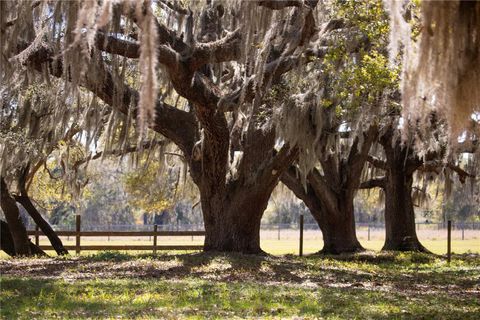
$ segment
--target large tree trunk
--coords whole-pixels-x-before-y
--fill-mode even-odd
[[[412,195],[413,173],[415,169],[412,167],[408,158],[409,154],[407,147],[403,147],[398,144],[392,147],[390,140],[382,145],[384,145],[387,160],[385,188],[385,220],[386,236],[385,243],[382,250],[408,251],[416,251],[427,252],[418,239],[415,227],[415,215]]]
[[[260,247],[260,228],[262,215],[267,207],[270,196],[274,188],[278,183],[280,175],[292,162],[296,155],[296,151],[285,151],[286,149],[279,152],[278,155],[265,158],[265,162],[260,162],[243,163],[239,169],[243,172],[238,179],[229,180],[226,186],[220,187],[211,183],[204,183],[200,188],[203,215],[206,233],[204,251],[238,252],[253,254],[264,253]],[[257,165],[263,168],[257,171],[250,171],[249,167]],[[248,155],[244,161],[248,162]],[[211,186],[206,189],[204,185]],[[244,172],[250,172],[250,176]]]
[[[25,226],[22,221],[20,215],[16,202],[11,196],[8,189],[2,176],[0,179],[0,205],[3,211],[10,229],[11,234],[15,250],[16,255],[28,256],[32,254],[27,233]]]
[[[255,254],[263,252],[260,247],[260,226],[263,213],[267,206],[271,191],[267,188],[257,188],[253,189],[245,186],[231,191],[227,199],[222,203],[216,205],[211,202],[208,206],[208,211],[204,211],[206,236],[205,239],[205,251],[215,251],[232,252],[251,253]]]
[[[67,255],[68,251],[65,249],[61,240],[55,232],[50,225],[42,216],[35,207],[28,195],[23,195],[15,197],[15,198],[25,209],[32,218],[36,224],[41,230],[49,240],[52,246],[58,255]]]
[[[295,167],[291,167],[282,176],[281,180],[298,198],[302,199],[313,215],[322,231],[324,240],[324,247],[321,252],[327,254],[336,254],[363,251],[364,249],[359,242],[356,235],[354,211],[354,200],[355,192],[360,186],[361,174],[371,146],[377,138],[378,132],[376,125],[372,125],[362,133],[362,140],[359,135],[355,137],[349,149],[347,154],[330,154],[330,135],[321,135],[320,144],[326,155],[319,158],[322,168],[321,172],[315,168],[308,173],[304,187]],[[339,128],[332,128],[324,132],[332,132]],[[325,112],[333,112],[327,108]]]
[[[204,246],[205,251],[235,252],[256,254],[262,252],[260,245],[260,229],[261,217],[268,204],[269,198],[274,188],[278,183],[280,175],[288,168],[297,156],[297,152],[285,145],[279,151],[275,151],[275,129],[266,130],[252,121],[244,134],[242,143],[241,136],[236,137],[235,130],[243,128],[231,124],[233,133],[230,140],[230,133],[225,116],[217,113],[214,117],[216,123],[206,123],[200,157],[193,157],[190,165],[192,178],[199,188],[206,234]],[[197,107],[197,113],[201,119],[208,111]],[[235,151],[241,151],[243,155],[235,160]]]
[[[13,257],[17,255],[15,249],[13,240],[8,224],[2,220],[0,220],[0,250],[2,250],[9,255]],[[29,244],[31,252],[36,255],[46,256],[45,252],[29,240]]]
[[[358,241],[356,234],[354,211],[354,201],[355,191],[359,188],[362,171],[372,144],[377,139],[378,129],[373,125],[363,132],[363,140],[359,135],[355,137],[346,157],[339,154],[333,154],[319,158],[322,168],[321,172],[315,168],[308,173],[306,185],[303,185],[295,167],[291,167],[282,176],[281,180],[298,198],[302,199],[313,215],[322,231],[324,240],[324,247],[321,252],[327,254],[336,254],[363,251],[364,249]],[[326,152],[329,152],[329,135],[323,135],[320,142]]]
[[[338,212],[327,212],[319,219],[315,218],[323,232],[324,246],[321,253],[330,254],[336,254],[354,252],[363,251],[364,249],[359,242],[356,235],[355,220],[353,206],[353,198],[349,203],[349,199],[338,199],[345,204],[340,204]],[[318,222],[323,220],[323,223]]]
[[[353,199],[345,195],[336,197],[336,208],[331,208],[320,198],[304,202],[310,210],[313,216],[317,222],[322,232],[324,244],[323,248],[319,253],[326,254],[336,254],[363,251],[364,249],[357,239],[356,233],[354,212]],[[314,203],[319,201],[319,205]]]

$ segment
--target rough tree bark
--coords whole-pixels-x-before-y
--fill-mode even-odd
[[[246,186],[239,186],[239,188],[228,195],[228,199],[222,201],[216,205],[212,202],[203,204],[204,212],[206,236],[205,239],[205,251],[218,251],[231,252],[254,253],[261,253],[260,242],[260,221],[269,199],[271,191],[262,187]]]
[[[260,244],[260,224],[263,213],[267,206],[271,193],[278,182],[280,174],[286,170],[296,157],[296,152],[286,147],[279,151],[277,155],[273,152],[273,141],[271,149],[266,152],[264,161],[256,162],[248,159],[248,153],[237,179],[228,180],[221,194],[214,194],[214,198],[207,198],[211,192],[201,188],[202,204],[206,234],[205,241],[205,251],[227,251],[249,253],[261,253]],[[259,164],[264,168],[255,173],[252,168]]]
[[[15,200],[10,194],[4,179],[3,177],[0,177],[0,204],[3,211],[9,227],[15,250],[16,255],[24,256],[28,256],[32,254],[27,233],[25,226],[21,220],[20,214]]]
[[[265,131],[257,127],[253,120],[247,131],[244,144],[241,149],[243,155],[238,165],[231,172],[223,163],[228,163],[230,151],[228,135],[210,136],[212,131],[205,131],[203,152],[199,160],[192,159],[191,170],[192,177],[199,187],[206,233],[205,242],[205,251],[215,251],[253,253],[261,253],[260,242],[260,224],[262,215],[268,204],[269,197],[279,180],[280,174],[287,169],[296,157],[296,150],[285,146],[277,152],[274,148],[275,142],[275,134],[273,128]],[[223,127],[217,124],[216,130]]]
[[[15,256],[16,254],[12,236],[11,235],[9,228],[7,223],[2,220],[0,220],[1,227],[0,232],[0,249],[7,253],[7,254],[11,256]]]
[[[410,147],[401,144],[401,141],[395,142],[392,146],[392,135],[386,134],[381,137],[380,141],[385,151],[386,158],[385,165],[385,179],[384,183],[385,201],[385,222],[386,234],[385,243],[382,250],[408,251],[428,252],[420,242],[416,234],[414,204],[412,197],[413,174],[418,168],[422,162],[415,158]]]
[[[325,253],[330,253],[337,254],[345,252],[355,252],[364,250],[358,240],[356,235],[355,220],[353,202],[353,196],[345,194],[337,197],[337,203],[338,211],[334,212],[325,212],[323,215],[316,218],[317,221],[324,221],[323,231],[324,245],[322,252]]]
[[[354,207],[353,203],[356,190],[359,188],[361,175],[364,164],[367,160],[368,152],[377,135],[377,128],[373,125],[364,135],[363,143],[359,146],[359,139],[356,138],[350,149],[347,159],[336,159],[338,155],[328,156],[320,160],[324,174],[315,168],[307,177],[306,190],[303,186],[296,169],[292,166],[280,179],[299,199],[303,200],[317,222],[323,234],[324,246],[321,253],[330,254],[338,254],[346,252],[354,252],[364,250],[357,238],[355,226]]]
[[[355,221],[353,211],[353,199],[348,199],[349,196],[345,194],[336,194],[322,187],[315,187],[312,181],[319,178],[312,177],[320,175],[316,169],[308,177],[306,192],[302,185],[295,168],[291,167],[280,179],[298,198],[302,200],[309,209],[312,215],[318,224],[323,235],[324,246],[320,253],[333,254],[362,251],[363,249],[356,236]],[[330,200],[332,204],[327,204]]]
[[[26,186],[26,181],[27,175],[30,166],[28,165],[23,171],[18,180],[18,186],[20,194],[15,196],[16,201],[21,204],[44,234],[49,240],[52,246],[58,255],[64,255],[68,254],[68,252],[63,245],[61,240],[53,229],[50,225],[42,216],[38,211],[35,206],[32,202],[28,194]]]
[[[17,255],[15,249],[13,240],[8,224],[2,220],[0,220],[0,250],[2,250],[9,255],[13,257]],[[46,253],[33,243],[29,240],[30,251],[31,249],[32,254],[37,255],[46,256]]]

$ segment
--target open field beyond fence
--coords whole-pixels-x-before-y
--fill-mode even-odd
[[[299,254],[299,230],[280,226],[270,227],[261,230],[261,248],[268,253],[276,255],[291,254]],[[126,236],[132,231],[118,231],[118,227],[109,227],[117,232],[123,233],[121,237],[117,236],[86,237],[82,236],[80,240],[82,252],[91,252],[91,248],[95,246],[112,246],[112,250],[122,250],[122,247],[133,246],[139,251],[151,251],[155,240],[152,235],[140,236]],[[157,236],[156,245],[159,250],[171,249],[180,250],[200,250],[204,239],[200,231],[179,231],[179,234],[194,234],[189,236],[181,235],[172,236],[168,234],[178,234],[177,231],[159,231],[160,234],[167,234]],[[457,228],[452,231],[452,253],[480,253],[480,230],[474,229]],[[417,230],[418,237],[427,249],[437,254],[445,254],[447,250],[447,230],[434,227],[426,228],[422,227]],[[366,249],[378,251],[383,245],[385,234],[385,229],[365,226],[357,226],[357,235],[361,243]],[[304,233],[304,239],[303,250],[305,254],[315,253],[322,249],[323,243],[321,230],[310,228],[307,224]],[[64,245],[68,246],[73,254],[76,241],[75,235],[61,237]],[[38,241],[41,246],[49,246],[48,238],[40,235]],[[148,234],[148,226],[142,226],[145,231],[136,231]],[[86,234],[95,232],[81,231]],[[35,232],[31,231],[31,236]]]

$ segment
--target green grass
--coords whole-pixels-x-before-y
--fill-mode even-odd
[[[0,314],[3,319],[50,319],[111,318],[131,319],[190,318],[194,319],[213,318],[295,318],[360,319],[477,319],[480,311],[480,261],[478,255],[455,256],[450,266],[438,256],[410,253],[392,254],[377,254],[370,252],[356,255],[295,257],[198,254],[131,255],[117,252],[105,252],[81,257],[4,260],[0,262],[1,279]]]

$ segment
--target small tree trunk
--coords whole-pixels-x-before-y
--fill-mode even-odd
[[[4,251],[6,253],[11,256],[16,256],[13,240],[10,230],[7,223],[1,220],[0,221],[1,226],[0,231],[0,249]],[[29,240],[29,244],[31,252],[36,255],[47,256],[44,251],[40,249],[40,248],[30,241]]]
[[[6,218],[9,227],[13,242],[15,250],[16,255],[28,256],[32,254],[30,247],[26,229],[25,226],[21,220],[20,213],[15,200],[11,196],[8,189],[3,177],[0,180],[0,204]]]
[[[412,189],[413,177],[411,173],[407,173],[402,163],[397,163],[396,165],[387,169],[387,179],[385,187],[385,220],[386,236],[385,243],[382,250],[409,251],[413,251],[428,252],[419,241],[416,233],[415,222],[415,216],[412,195]]]
[[[16,199],[25,209],[32,218],[37,225],[49,240],[52,246],[58,255],[67,255],[68,251],[65,249],[61,240],[52,228],[49,223],[45,220],[32,203],[30,198],[25,193],[20,196],[16,197]]]
[[[64,247],[62,242],[50,225],[42,216],[38,211],[32,202],[28,194],[26,185],[27,177],[30,171],[30,165],[25,166],[21,174],[18,179],[18,187],[20,192],[20,196],[15,196],[15,200],[20,203],[32,218],[36,224],[47,237],[49,240],[52,246],[58,255],[65,255],[69,253]],[[35,174],[36,169],[34,169],[31,175]],[[34,167],[38,168],[39,166]]]
[[[16,254],[12,236],[8,227],[8,224],[2,220],[0,220],[1,225],[0,234],[0,249],[4,251],[9,255],[11,256],[15,256]]]

